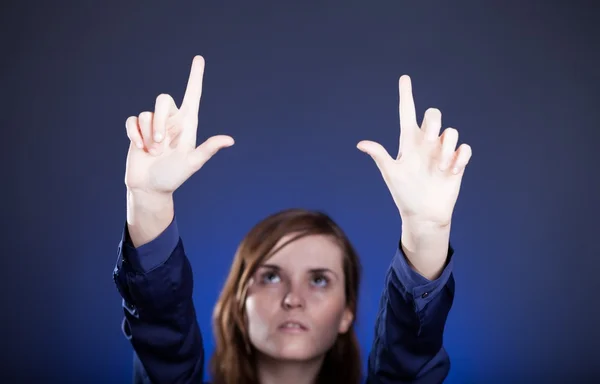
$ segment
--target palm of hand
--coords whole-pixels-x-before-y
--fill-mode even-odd
[[[202,92],[202,84],[204,69],[204,59],[199,56],[194,58],[187,86],[181,108],[177,108],[171,95],[161,94],[156,98],[155,112],[143,112],[138,116],[129,117],[126,124],[128,135],[131,141],[127,157],[125,180],[128,189],[152,193],[172,193],[207,162],[217,151],[234,143],[232,137],[221,135],[213,136],[196,148],[196,139],[199,105]]]
[[[399,211],[403,221],[407,221],[444,226],[450,223],[452,214],[459,192],[464,170],[471,157],[471,149],[469,145],[463,144],[455,150],[458,139],[458,132],[452,128],[447,128],[440,137],[441,113],[436,109],[431,108],[426,111],[421,129],[417,123],[410,79],[408,76],[402,76],[399,83],[400,103],[400,120],[401,130],[398,156],[394,160],[380,144],[370,141],[360,141],[358,148],[372,157],[376,163]]]
[[[132,145],[130,145],[127,161],[126,170],[126,184],[129,189],[137,190],[152,191],[163,193],[167,193],[172,192],[176,189],[189,177],[192,172],[186,167],[181,166],[186,163],[187,151],[180,147],[171,148],[171,139],[165,139],[165,144],[163,152],[158,157],[139,150]]]

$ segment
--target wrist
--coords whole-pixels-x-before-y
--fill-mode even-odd
[[[172,193],[151,192],[140,190],[127,189],[127,205],[148,212],[159,212],[165,209],[173,206],[173,197]]]
[[[410,265],[414,270],[430,280],[436,279],[442,272],[446,262],[450,233],[450,225],[441,225],[433,223],[415,222],[402,222],[402,228],[401,245]]]
[[[135,247],[138,247],[151,241],[154,239],[167,228],[174,218],[174,206],[172,194],[149,193],[142,191],[137,191],[127,190],[127,223],[130,237]]]
[[[415,242],[424,243],[429,243],[433,240],[438,239],[443,239],[449,236],[451,228],[451,222],[441,224],[436,222],[425,221],[410,219],[402,219],[402,231],[411,237]]]

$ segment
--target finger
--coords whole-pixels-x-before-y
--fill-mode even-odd
[[[204,164],[220,150],[224,148],[232,146],[234,144],[234,140],[232,137],[225,135],[218,135],[211,137],[204,142],[195,149],[190,156],[190,163],[195,171],[199,170]]]
[[[153,138],[155,142],[159,143],[165,138],[166,134],[166,127],[167,119],[171,116],[175,115],[178,110],[175,103],[173,99],[170,95],[166,94],[160,94],[157,98],[155,103],[155,107],[153,125]]]
[[[437,140],[441,129],[441,118],[442,118],[440,110],[436,108],[429,108],[425,113],[424,117],[423,126],[422,130],[424,131],[425,140],[430,141]]]
[[[151,152],[153,147],[152,132],[152,124],[153,112],[141,112],[138,118],[138,124],[144,145],[147,151]]]
[[[143,149],[144,146],[141,134],[138,125],[138,120],[137,116],[130,116],[126,121],[126,129],[127,135],[131,142],[139,149]]]
[[[439,169],[442,171],[446,171],[449,167],[453,157],[458,140],[458,131],[453,128],[446,128],[441,137],[442,146],[440,155],[439,160]]]
[[[194,57],[192,64],[188,81],[182,105],[182,109],[184,109],[195,116],[197,116],[202,92],[202,86],[205,63],[203,57],[198,55]]]
[[[461,144],[461,146],[457,149],[457,153],[455,157],[454,163],[452,167],[452,173],[457,175],[463,172],[472,156],[472,151],[471,147],[467,144]]]
[[[413,139],[418,128],[416,117],[415,106],[412,91],[412,83],[410,77],[407,75],[402,75],[399,80],[399,108],[400,128],[401,130],[400,135],[399,156],[407,141]]]
[[[380,171],[382,172],[390,161],[393,160],[389,154],[381,144],[372,141],[364,140],[357,143],[357,148],[363,152],[369,155],[375,162]]]

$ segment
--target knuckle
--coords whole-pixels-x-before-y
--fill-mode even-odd
[[[458,131],[454,128],[446,128],[444,131],[443,136],[444,134],[444,141],[451,142],[456,142],[458,139],[458,135],[459,137]]]
[[[466,155],[464,155],[467,161],[472,157],[472,151],[470,146],[466,146],[464,150],[465,154]]]
[[[153,115],[152,112],[146,111],[140,113],[138,118],[141,126],[149,123]]]
[[[135,125],[137,118],[136,116],[129,116],[126,120],[125,125],[128,130],[129,128],[130,130],[131,126]]]
[[[157,96],[155,104],[155,110],[160,109],[166,111],[172,106],[176,104],[175,103],[173,99],[169,94],[161,93],[161,94]]]
[[[137,131],[137,117],[133,116],[130,116],[126,121],[125,125],[126,127],[126,131],[128,135],[129,137]]]
[[[165,93],[160,93],[156,98],[156,103],[159,104],[166,103],[167,101],[168,103],[171,98],[170,95],[169,95]]]
[[[450,127],[445,129],[446,133],[446,134],[452,136],[456,136],[458,135],[458,131],[454,128]]]
[[[431,107],[426,110],[426,114],[430,115],[434,115],[437,116],[441,115],[441,111],[437,108],[433,107]]]

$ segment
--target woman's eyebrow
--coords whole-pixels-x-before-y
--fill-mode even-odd
[[[309,269],[309,272],[314,274],[315,273],[326,273],[328,272],[332,274],[337,278],[338,278],[337,274],[332,270],[328,268],[318,267],[320,268],[313,268]],[[283,269],[279,266],[274,264],[264,264],[259,267],[273,270],[277,271],[281,271]]]
[[[272,264],[263,264],[259,266],[259,268],[274,269],[272,270],[280,271],[281,269],[278,265]]]

